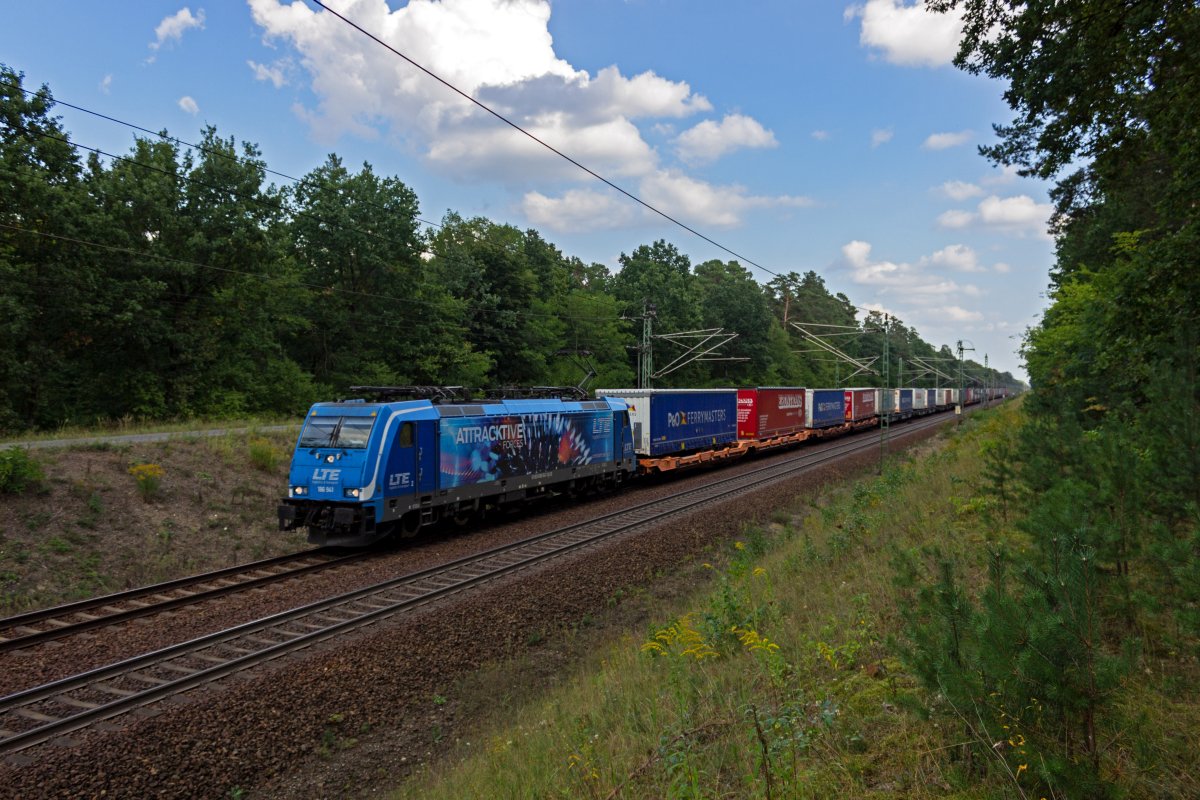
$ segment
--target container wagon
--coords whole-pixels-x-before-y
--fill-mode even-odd
[[[879,390],[871,388],[846,388],[844,392],[844,418],[846,422],[855,423],[873,419],[878,415],[879,411],[878,401],[879,397]]]
[[[622,402],[627,406],[633,434],[634,449],[638,456],[639,470],[645,472],[662,472],[714,459],[743,454],[748,450],[737,445],[738,435],[737,405],[738,393],[737,389],[597,389],[596,396]]]
[[[845,424],[845,402],[844,389],[807,389],[805,393],[806,397],[805,420],[806,427],[810,429],[821,429],[833,427]]]
[[[914,388],[910,390],[912,397],[912,410],[914,415],[923,415],[929,412],[930,408],[928,401],[928,392],[924,389]]]
[[[913,389],[895,389],[891,390],[892,396],[892,413],[898,418],[903,419],[912,416],[913,412]]]
[[[806,429],[806,393],[803,387],[759,387],[752,389],[739,389],[737,397],[737,432],[739,440],[751,440],[759,445],[800,441],[796,434],[802,434]]]

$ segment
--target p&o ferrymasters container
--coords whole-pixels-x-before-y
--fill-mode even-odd
[[[739,439],[763,440],[799,432],[805,429],[805,412],[806,404],[805,389],[798,387],[761,387],[753,389],[740,389],[737,394],[737,429]]]
[[[726,445],[737,440],[737,389],[698,390],[676,389],[597,389],[596,396],[622,400],[627,404],[632,428],[635,452],[643,457],[675,454]]]
[[[842,389],[809,389],[805,391],[806,398],[805,419],[806,427],[815,429],[830,427],[843,424],[845,420],[844,409],[844,393]]]
[[[877,415],[877,390],[872,388],[850,388],[844,390],[844,419],[848,422],[855,422],[871,418]]]
[[[893,413],[904,415],[909,414],[913,411],[913,389],[895,389],[892,408]]]

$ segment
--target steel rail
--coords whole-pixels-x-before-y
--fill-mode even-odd
[[[339,555],[330,548],[317,548],[312,550],[270,558],[107,595],[0,619],[0,652],[22,649],[36,644],[198,603],[364,558],[366,553]],[[308,562],[292,568],[285,567],[296,562]],[[198,588],[217,583],[212,588]],[[244,574],[253,576],[239,580]]]
[[[192,640],[0,698],[0,754],[15,752],[197,687],[379,621],[612,538],[796,476],[834,460],[874,448],[874,442],[854,437],[786,462],[765,467],[513,543]],[[902,438],[946,422],[937,416],[906,424]]]

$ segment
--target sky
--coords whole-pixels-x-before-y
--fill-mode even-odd
[[[538,230],[565,253],[618,270],[620,254],[664,238],[696,263],[737,258],[763,284],[778,274],[814,270],[858,307],[893,313],[936,346],[962,340],[976,360],[1024,378],[1018,350],[1023,332],[1040,318],[1053,255],[1046,184],[992,165],[977,148],[995,141],[992,125],[1011,121],[1001,84],[952,67],[961,21],[929,13],[911,0],[746,0],[326,0],[327,5],[405,56],[608,180],[719,244],[724,250],[653,213],[507,125],[342,20],[305,0],[95,3],[84,0],[6,3],[0,35],[0,62],[25,74],[27,87],[47,85],[58,100],[195,143],[204,125],[259,147],[269,168],[299,178],[336,152],[353,169],[368,161],[377,174],[399,177],[418,194],[422,219],[436,223],[449,211]],[[58,105],[56,111],[76,144],[127,155],[136,134],[126,126]]]

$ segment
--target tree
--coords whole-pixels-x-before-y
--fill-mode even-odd
[[[749,271],[735,261],[725,262],[711,260],[695,266],[694,276],[701,314],[701,325],[705,328],[720,328],[729,333],[737,333],[739,337],[715,353],[715,357],[744,358],[745,362],[714,362],[709,365],[710,380],[719,385],[770,385],[779,383],[781,376],[773,357],[771,330],[777,325],[771,313],[766,295]]]
[[[64,406],[71,375],[71,353],[88,342],[76,318],[101,282],[93,263],[71,240],[77,239],[87,208],[81,184],[79,161],[58,118],[49,115],[54,103],[47,86],[27,95],[23,87],[23,75],[0,63],[0,226],[0,335],[0,430],[62,423],[71,412]]]
[[[314,291],[306,314],[310,328],[292,344],[300,364],[333,394],[355,384],[442,383],[473,361],[462,333],[463,306],[451,297],[423,256],[425,245],[417,231],[417,197],[401,180],[377,177],[369,163],[352,175],[337,156],[332,155],[290,191],[292,250],[305,284]]]

